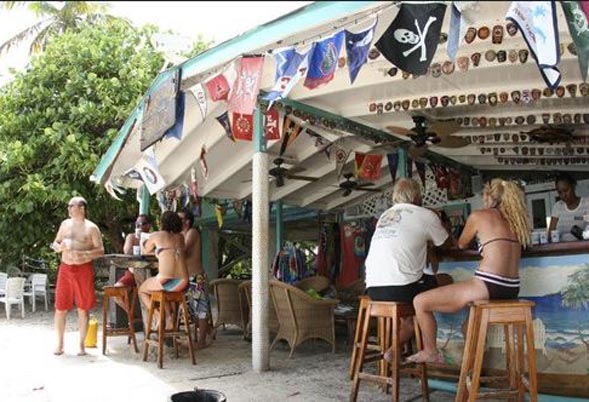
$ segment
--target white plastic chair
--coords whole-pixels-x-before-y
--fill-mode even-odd
[[[32,307],[32,311],[35,312],[36,310],[36,299],[39,295],[44,297],[46,311],[48,311],[47,286],[47,274],[32,274],[26,284],[27,288],[25,292],[24,291],[24,296],[29,297]]]
[[[7,273],[1,272],[0,273],[0,297],[4,296],[5,294],[6,282],[8,277]]]
[[[21,308],[21,314],[23,319],[25,317],[24,300],[24,292],[25,278],[8,278],[6,282],[6,294],[2,297],[0,297],[0,302],[5,303],[6,315],[9,321],[10,317],[11,304],[19,304]]]

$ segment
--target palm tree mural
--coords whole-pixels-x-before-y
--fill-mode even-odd
[[[116,19],[128,22],[127,20],[110,15],[105,12],[109,9],[107,5],[81,1],[65,1],[63,5],[54,2],[38,1],[29,2],[25,1],[5,1],[1,3],[2,8],[9,10],[15,7],[26,7],[34,13],[41,20],[17,34],[0,45],[0,55],[21,44],[32,36],[33,40],[30,46],[29,52],[33,53],[44,50],[51,37],[72,29],[77,29],[83,22],[95,23],[101,20],[109,20]]]
[[[562,302],[564,306],[581,310],[589,310],[589,264],[585,264],[585,268],[580,270],[569,276],[567,285],[561,292],[563,300]],[[585,340],[580,325],[579,325],[577,329],[580,338],[589,352],[589,342]],[[582,322],[584,320],[578,320],[578,323]]]

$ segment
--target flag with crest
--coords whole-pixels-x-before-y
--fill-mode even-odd
[[[558,30],[555,6],[554,1],[513,1],[506,15],[506,19],[512,21],[517,25],[525,40],[540,70],[542,76],[547,86],[553,90],[560,84],[561,78],[560,72],[556,67],[560,60]]]
[[[589,55],[589,1],[563,1],[561,4],[563,8],[571,36],[575,45],[580,69],[583,81],[585,82],[587,78],[587,74]]]
[[[377,21],[375,21],[371,27],[360,33],[352,33],[345,29],[345,38],[347,57],[347,62],[351,83],[353,84],[362,66],[367,62],[368,54],[371,45],[374,38],[374,32]]]
[[[276,68],[275,82],[274,86],[264,98],[272,102],[281,98],[286,97],[295,86],[300,79],[306,76],[308,68],[308,63],[310,51],[308,49],[302,53],[301,53],[293,47],[280,51],[275,54]]]
[[[403,2],[394,20],[375,45],[385,58],[402,70],[417,75],[422,75],[426,74],[437,49],[442,25],[446,8],[446,4],[438,3],[409,3]]]
[[[319,42],[315,43],[310,51],[311,53],[309,63],[309,67],[305,81],[304,86],[310,89],[313,89],[332,80],[338,63],[339,56],[345,36],[344,31],[340,31],[334,35]]]
[[[229,98],[227,107],[230,112],[248,115],[252,115],[259,92],[260,82],[262,77],[262,73],[264,61],[264,57],[260,56],[254,57],[243,57],[239,59],[237,69],[237,75]]]
[[[232,120],[232,130],[234,138],[238,140],[252,141],[253,133],[253,115],[249,114],[240,114],[234,112]]]
[[[348,159],[351,151],[340,144],[336,144],[334,147],[334,153],[336,165],[336,173],[338,178],[340,177],[344,166]]]
[[[267,140],[280,140],[279,119],[279,111],[275,108],[271,108],[266,112],[265,131],[265,135]]]
[[[208,104],[207,100],[206,93],[202,84],[199,83],[191,88],[190,89],[191,92],[194,96],[199,106],[201,113],[203,119],[205,119],[207,114],[207,108]]]
[[[302,126],[288,116],[285,116],[284,119],[282,133],[282,137],[283,137],[280,150],[280,156],[282,156],[286,150],[288,146],[290,146],[296,139],[299,135],[302,130]]]
[[[205,83],[206,88],[209,94],[210,99],[214,101],[227,100],[230,91],[230,87],[225,75],[222,73],[217,75],[210,80]]]
[[[355,155],[355,177],[365,179],[369,181],[375,181],[380,178],[381,170],[381,166],[383,158],[383,154],[368,154],[356,152]]]
[[[161,190],[166,186],[166,184],[161,174],[155,157],[151,156],[145,153],[139,160],[135,166],[135,167],[142,177],[144,183],[149,191],[150,195],[152,195]]]

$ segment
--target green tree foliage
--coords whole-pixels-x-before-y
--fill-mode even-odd
[[[102,230],[107,251],[120,251],[123,247],[121,233],[129,230],[138,210],[134,192],[126,195],[125,203],[112,199],[104,189],[89,181],[90,176],[125,120],[155,77],[164,59],[150,45],[150,29],[136,30],[122,22],[110,21],[94,25],[86,25],[78,31],[67,32],[51,41],[43,54],[33,58],[27,71],[17,74],[14,80],[0,90],[0,217],[0,257],[4,264],[12,262],[18,264],[20,253],[41,257],[49,253],[48,245],[53,240],[61,220],[67,217],[66,203],[74,195],[83,195],[89,202],[88,215]]]

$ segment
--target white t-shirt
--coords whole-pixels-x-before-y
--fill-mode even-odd
[[[579,240],[570,233],[571,228],[575,225],[579,226],[583,230],[587,224],[584,220],[584,215],[589,214],[589,197],[581,197],[579,204],[575,210],[569,210],[564,201],[558,201],[553,205],[551,216],[558,219],[557,227],[556,228],[560,233],[562,241],[574,241]]]
[[[437,246],[443,244],[448,237],[448,233],[443,227],[439,218],[434,212],[422,207],[410,204],[396,204],[381,215],[372,238],[367,258],[365,262],[366,270],[366,287],[395,286],[404,285],[418,281],[422,276],[426,265],[427,249],[427,242],[431,241]]]

